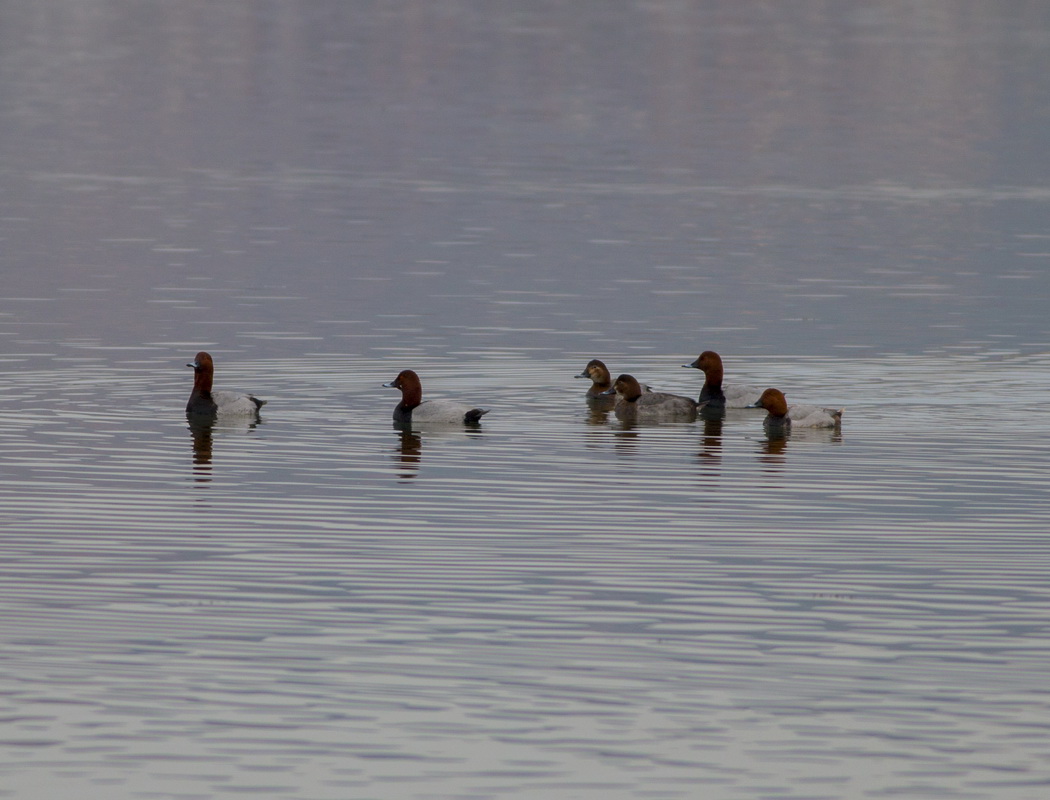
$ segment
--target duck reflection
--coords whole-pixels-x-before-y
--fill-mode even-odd
[[[760,461],[765,464],[777,466],[782,465],[785,461],[785,454],[791,434],[790,428],[785,426],[777,428],[766,428],[764,437],[759,440],[758,452]]]
[[[790,426],[773,425],[765,427],[763,437],[759,439],[758,454],[761,461],[771,464],[781,464],[785,461],[789,443],[795,448],[800,445],[811,444],[840,444],[842,440],[841,429],[794,429]]]
[[[718,411],[706,409],[701,409],[700,414],[703,425],[703,435],[701,441],[701,448],[697,457],[708,462],[721,460],[723,440],[722,442],[723,425],[725,416],[724,409]]]
[[[636,453],[641,441],[641,430],[646,426],[640,426],[636,422],[628,420],[629,421],[617,421],[617,425],[611,427],[613,431],[614,451],[623,454],[632,454]]]
[[[414,428],[394,422],[393,429],[397,438],[395,446],[391,449],[394,462],[400,468],[397,474],[400,481],[410,481],[417,477],[423,462],[424,438],[430,446],[443,439],[475,438],[485,435],[481,427],[477,425],[458,427]]]
[[[610,413],[613,409],[615,404],[615,396],[610,395],[602,397],[588,397],[586,401],[588,414],[587,419],[587,424],[599,426],[608,424]]]
[[[420,467],[422,455],[422,436],[417,432],[395,426],[398,437],[398,442],[394,450],[396,454],[395,459],[401,468],[397,475],[404,480],[410,480],[416,477]]]
[[[212,429],[215,420],[199,415],[186,415],[192,437],[193,460],[192,475],[194,483],[209,483],[211,479],[212,465],[212,444],[213,440]]]
[[[209,484],[212,479],[213,432],[219,429],[227,431],[247,433],[257,426],[259,421],[245,418],[222,419],[206,415],[187,413],[188,428],[191,434],[193,455],[192,464],[192,480],[197,484]]]

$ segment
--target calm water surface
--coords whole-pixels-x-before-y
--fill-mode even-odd
[[[572,360],[487,359],[428,366],[435,393],[468,394],[493,408],[481,429],[401,433],[388,422],[394,399],[376,386],[390,371],[385,362],[326,358],[237,363],[224,372],[239,385],[267,384],[270,400],[259,423],[194,430],[174,412],[190,380],[179,364],[107,366],[108,360],[4,372],[16,404],[39,411],[0,417],[3,445],[5,786],[14,796],[104,789],[119,795],[406,796],[784,796],[1038,796],[1048,775],[1047,508],[1050,456],[1033,429],[1041,394],[1020,375],[1048,373],[1050,358],[814,360],[802,371],[815,396],[846,402],[843,432],[797,432],[786,442],[768,441],[756,412],[736,411],[722,422],[631,428],[589,415],[573,376],[585,361]],[[651,376],[685,392],[697,380],[673,362]],[[778,362],[737,360],[745,376],[797,374]],[[867,399],[857,384],[880,385],[878,400]],[[515,379],[535,388],[532,394],[504,390]]]
[[[0,29],[0,741],[0,797],[215,798],[1043,798],[1050,789],[1050,514],[1045,397],[1050,384],[1050,125],[1050,12],[1038,4],[706,4],[410,3],[44,3],[12,4]],[[679,367],[710,347],[725,357],[728,381],[781,387],[791,399],[846,407],[843,428],[767,439],[758,411],[732,410],[724,420],[632,428],[587,410],[576,375],[593,356],[660,389],[696,396],[702,375]],[[379,386],[407,366],[421,372],[426,395],[463,397],[492,409],[479,428],[399,432],[389,421],[397,394]],[[184,365],[202,347],[216,355],[218,386],[250,390],[269,400],[259,421],[190,426],[182,413],[193,375]]]

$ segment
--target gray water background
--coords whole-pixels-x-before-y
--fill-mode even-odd
[[[0,11],[0,780],[0,797],[265,798],[1044,798],[1050,779],[1050,519],[1045,397],[1050,381],[1050,8],[1041,3],[904,3],[60,2],[6,3]],[[767,440],[758,412],[734,411],[723,422],[631,428],[589,413],[574,375],[594,356],[661,389],[696,395],[701,375],[679,367],[707,348],[724,355],[728,381],[780,386],[790,398],[846,407],[843,429]],[[427,395],[464,397],[492,409],[479,430],[398,432],[389,423],[396,396],[378,386],[408,366],[421,373]],[[269,400],[260,422],[191,429],[182,413],[191,380],[184,364],[201,348],[216,356],[218,386],[251,390]]]

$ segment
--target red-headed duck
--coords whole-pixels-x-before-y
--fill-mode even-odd
[[[441,399],[423,401],[421,382],[417,374],[411,370],[402,370],[393,381],[383,384],[383,387],[401,389],[402,399],[394,409],[393,420],[402,425],[413,423],[451,424],[476,424],[489,411],[453,400]]]
[[[802,427],[813,428],[836,428],[840,426],[843,409],[832,409],[812,405],[796,404],[789,407],[783,392],[774,388],[767,388],[751,407],[767,409],[768,413],[764,421],[764,427],[769,428]]]
[[[613,410],[618,419],[625,421],[692,421],[696,420],[698,404],[691,398],[662,392],[644,391],[642,385],[630,374],[622,374],[614,380],[613,389],[607,390],[606,394],[616,393],[616,402]]]
[[[217,416],[245,416],[258,414],[260,408],[267,402],[249,394],[243,394],[227,391],[213,391],[214,363],[209,353],[201,351],[195,356],[194,360],[186,365],[194,369],[194,385],[186,407],[186,413]]]
[[[762,388],[744,385],[735,385],[723,386],[724,369],[721,357],[715,351],[703,351],[692,363],[682,365],[683,367],[701,369],[705,375],[705,381],[697,401],[709,409],[740,408],[752,407],[761,394]]]

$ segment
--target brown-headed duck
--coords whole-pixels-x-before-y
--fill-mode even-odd
[[[401,389],[402,399],[394,409],[393,421],[401,425],[416,423],[447,424],[477,424],[488,409],[483,409],[453,400],[441,399],[423,401],[421,382],[417,374],[411,370],[402,370],[393,381],[382,385],[386,388]]]
[[[614,412],[618,419],[625,421],[694,421],[697,415],[698,403],[691,398],[662,392],[645,391],[642,386],[634,377],[628,374],[622,374],[614,380],[613,389],[607,390],[607,394],[616,393]]]
[[[612,388],[612,380],[611,375],[605,363],[598,359],[591,359],[581,373],[573,376],[578,379],[588,379],[593,382],[586,392],[586,398],[597,398]]]
[[[745,385],[733,385],[723,386],[724,369],[721,357],[715,351],[703,351],[692,363],[682,365],[683,367],[701,369],[705,375],[705,381],[697,401],[709,409],[740,408],[752,407],[761,394],[762,388]]]
[[[788,405],[784,394],[778,389],[768,387],[751,407],[767,409],[768,413],[764,421],[764,426],[769,429],[797,427],[814,428],[835,428],[840,427],[843,409],[834,409],[802,404]]]
[[[267,402],[252,395],[226,391],[213,391],[214,363],[210,353],[202,351],[195,356],[194,360],[186,365],[194,369],[194,385],[186,407],[187,414],[219,416],[242,416],[257,415],[261,406]]]
[[[592,359],[587,364],[582,372],[573,377],[579,379],[590,379],[592,383],[585,395],[588,399],[598,399],[603,401],[607,398],[614,401],[615,392],[609,392],[613,387],[611,374],[605,363],[598,359]],[[643,392],[648,392],[652,389],[645,384],[641,384]]]

